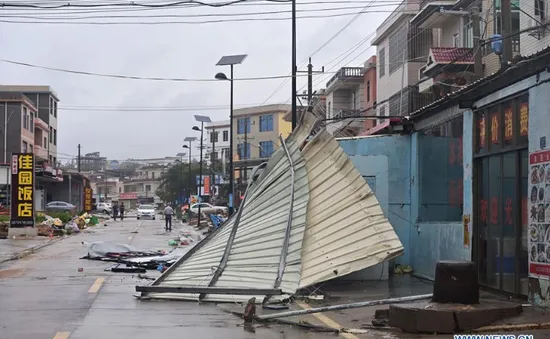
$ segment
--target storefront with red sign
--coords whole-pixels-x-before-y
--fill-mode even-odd
[[[527,296],[529,283],[528,274],[528,197],[529,156],[528,147],[529,93],[523,93],[482,108],[474,112],[474,177],[473,257],[478,265],[480,284],[492,289],[515,295]]]

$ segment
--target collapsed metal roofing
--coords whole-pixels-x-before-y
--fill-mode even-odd
[[[227,302],[241,302],[256,296],[256,301],[288,298],[299,289],[367,268],[401,255],[403,247],[394,230],[385,216],[373,192],[338,143],[326,130],[320,121],[308,112],[294,132],[285,140],[281,139],[281,146],[268,161],[255,169],[240,210],[223,225],[194,247],[149,286],[137,286],[136,290],[142,292],[142,297]]]

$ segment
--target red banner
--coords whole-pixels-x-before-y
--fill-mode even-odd
[[[122,200],[136,200],[137,198],[137,193],[120,193],[119,195],[119,199]]]

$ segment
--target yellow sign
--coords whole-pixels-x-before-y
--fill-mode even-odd
[[[19,203],[18,206],[18,214],[17,212],[18,217],[32,217],[33,215],[33,204],[29,202],[30,203]]]
[[[504,114],[505,121],[504,122],[505,133],[504,134],[505,140],[511,140],[513,137],[513,113],[511,108],[507,108]]]
[[[32,171],[23,171],[19,170],[17,183],[19,184],[17,185],[32,185],[33,183],[33,175]]]
[[[10,223],[10,227],[23,227],[34,226],[34,155],[31,153],[20,153],[12,155],[12,189],[11,193],[12,201],[12,205]]]
[[[497,113],[493,113],[491,116],[491,142],[495,144],[498,144],[499,142],[499,121]]]
[[[22,155],[20,156],[19,157],[18,166],[19,170],[31,170],[32,172],[33,168],[34,160],[32,155]]]
[[[485,116],[482,116],[479,120],[479,147],[481,148],[485,147],[486,133],[486,127],[485,123],[486,119]]]
[[[520,105],[520,135],[523,136],[527,136],[528,134],[528,126],[529,114],[528,103],[523,103],[521,104]]]
[[[23,187],[18,187],[18,200],[21,201],[31,201],[32,203],[32,199],[33,187],[31,186],[25,186]]]
[[[469,247],[470,245],[470,234],[469,229],[470,219],[470,215],[464,215],[463,218],[463,243],[465,247]]]

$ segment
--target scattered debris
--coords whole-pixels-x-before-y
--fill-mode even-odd
[[[104,270],[107,271],[111,271],[117,273],[146,273],[146,269],[140,267],[136,267],[131,265],[126,264],[125,266],[122,266],[122,264],[116,264],[111,267]]]
[[[256,304],[256,298],[252,297],[248,302],[245,308],[244,317],[243,316],[245,323],[252,323],[256,316],[256,307],[255,302]]]
[[[150,277],[146,275],[139,274],[138,273],[137,278],[147,280],[154,280],[157,278]]]
[[[412,272],[413,270],[411,266],[407,265],[402,265],[398,264],[394,269],[394,274],[400,275],[413,273]]]

